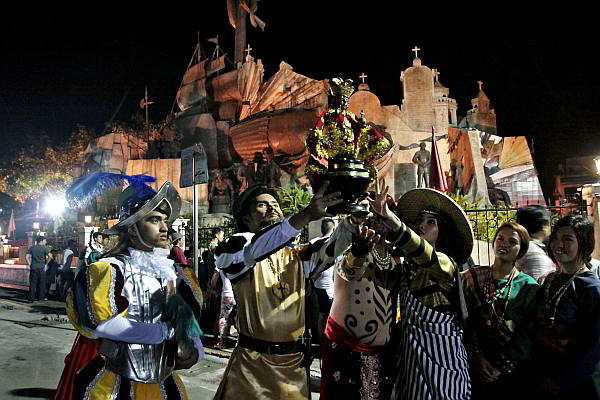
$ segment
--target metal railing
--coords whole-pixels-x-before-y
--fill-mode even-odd
[[[465,211],[473,230],[475,241],[475,248],[473,253],[474,263],[482,265],[490,265],[493,261],[493,254],[492,241],[496,231],[503,223],[516,220],[516,212],[521,206],[518,205],[514,207],[482,208],[466,209]],[[587,204],[584,202],[578,205],[558,206],[542,206],[550,212],[552,227],[561,218],[568,215],[580,215],[587,216]]]

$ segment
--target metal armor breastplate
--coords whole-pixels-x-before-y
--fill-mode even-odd
[[[106,369],[137,382],[150,383],[157,383],[163,381],[173,372],[175,361],[176,343],[169,341],[164,341],[156,345],[115,342],[119,348],[114,358],[107,358]],[[147,274],[132,266],[128,257],[122,260],[125,265],[123,273],[125,282],[123,292],[129,303],[126,318],[135,322],[154,323],[161,322],[162,311],[168,296],[175,293],[175,285],[162,283],[155,277]]]

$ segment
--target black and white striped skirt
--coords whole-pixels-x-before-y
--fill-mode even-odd
[[[454,316],[435,311],[421,304],[409,291],[406,282],[402,282],[400,286],[399,301],[401,311],[403,316],[399,330],[398,371],[391,398],[399,400],[412,399],[452,399],[471,399],[471,385],[466,351],[463,342],[463,335]]]

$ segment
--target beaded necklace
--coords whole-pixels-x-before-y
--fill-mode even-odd
[[[384,253],[383,257],[377,250],[376,247],[373,247],[372,252],[373,258],[376,263],[380,266],[385,267],[389,266],[389,264],[391,260],[391,255],[384,246]]]
[[[550,295],[550,290],[553,282],[559,274],[555,273],[548,277],[547,282],[544,289],[544,293],[542,303],[542,311],[544,318],[549,326],[551,327],[555,325],[556,314],[558,305],[562,297],[566,292],[568,288],[572,283],[577,275],[582,271],[586,269],[586,267],[582,266],[566,280],[564,284],[559,287],[553,296]]]
[[[489,304],[500,318],[504,315],[512,290],[512,282],[519,272],[513,265],[513,268],[506,284],[499,288],[496,287],[496,283],[493,277],[493,271],[490,267],[488,278],[484,285],[484,293],[485,301]],[[503,296],[506,291],[506,297]]]

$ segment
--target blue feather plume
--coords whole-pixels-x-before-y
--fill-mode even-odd
[[[103,172],[97,172],[92,174],[83,176],[74,181],[65,193],[65,198],[70,206],[74,208],[82,207],[88,204],[96,197],[109,189],[122,186],[125,181],[138,189],[138,197],[144,197],[157,192],[146,184],[157,181],[154,177],[142,174],[134,175],[119,174]]]

